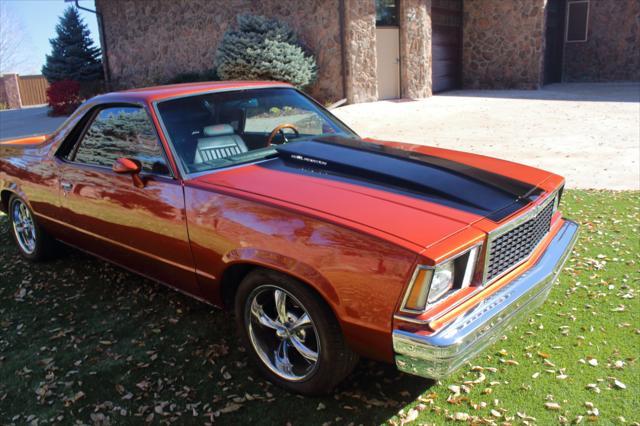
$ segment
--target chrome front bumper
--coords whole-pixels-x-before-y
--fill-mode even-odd
[[[471,359],[497,339],[520,318],[529,314],[542,304],[547,297],[554,282],[568,258],[577,239],[578,225],[574,222],[565,219],[565,222],[536,263],[509,284],[490,296],[446,326],[431,335],[422,335],[397,329],[393,333],[393,343],[397,368],[404,372],[435,379],[447,376],[463,364]]]

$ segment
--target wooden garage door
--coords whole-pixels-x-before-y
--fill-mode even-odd
[[[19,76],[18,83],[21,100],[23,106],[27,106],[45,104],[47,103],[46,89],[50,86],[43,75],[26,75],[24,76]]]
[[[432,0],[432,84],[434,93],[460,88],[461,82],[462,61],[461,57],[462,35],[462,0]]]

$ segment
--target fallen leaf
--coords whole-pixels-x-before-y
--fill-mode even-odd
[[[626,389],[626,385],[622,382],[616,379],[614,382],[615,387],[616,387],[620,389]]]
[[[545,408],[546,408],[550,410],[560,410],[561,408],[561,407],[558,403],[554,402],[547,402],[544,404]]]
[[[469,414],[462,412],[457,412],[453,415],[453,419],[457,421],[460,421],[465,422],[469,420],[470,416]]]
[[[238,410],[243,406],[239,404],[234,402],[229,402],[225,407],[215,412],[216,417],[220,415],[221,414],[225,414],[237,411]]]
[[[402,420],[402,424],[408,423],[413,421],[417,419],[419,415],[419,412],[415,409],[410,409],[407,413],[405,418]]]
[[[459,394],[460,392],[460,386],[454,385],[450,385],[448,388],[449,390],[455,394]]]

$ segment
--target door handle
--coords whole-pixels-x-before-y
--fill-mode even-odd
[[[73,186],[73,184],[72,183],[64,182],[62,184],[61,182],[61,187],[64,192],[69,192],[72,190]]]

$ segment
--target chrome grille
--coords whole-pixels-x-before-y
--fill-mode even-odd
[[[522,223],[502,234],[492,239],[489,244],[489,255],[485,271],[485,282],[489,282],[498,277],[530,256],[533,251],[550,230],[551,220],[554,209],[554,199],[551,199],[539,212],[536,216]]]

